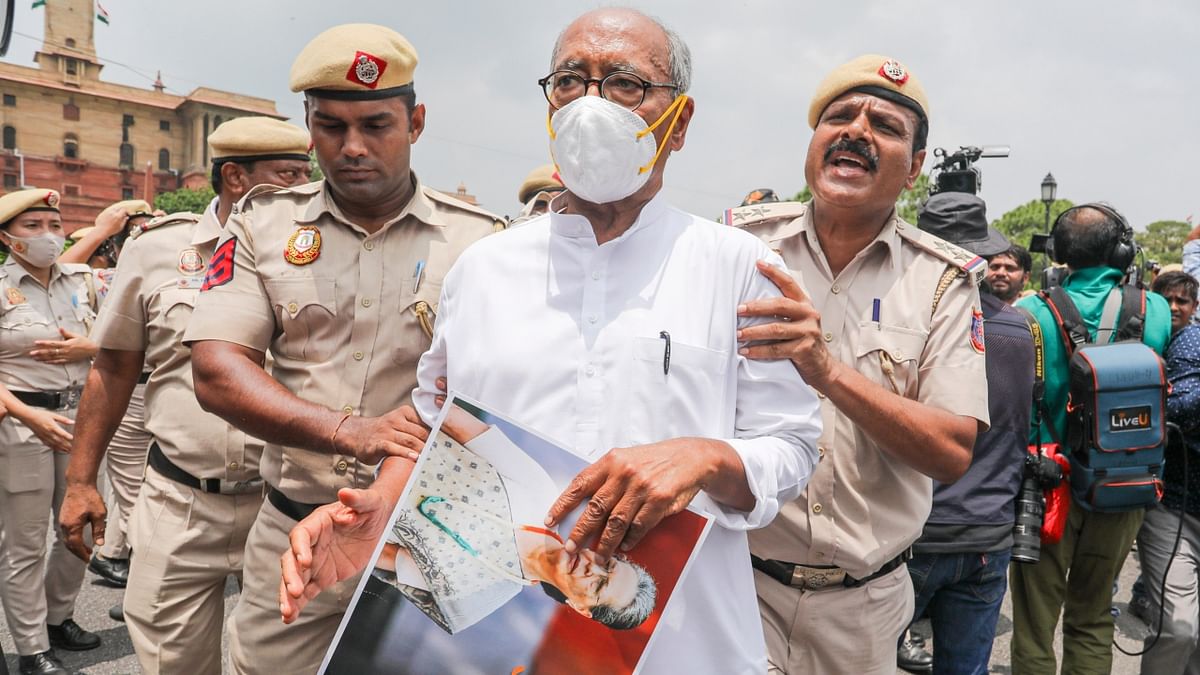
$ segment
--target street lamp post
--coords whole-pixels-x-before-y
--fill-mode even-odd
[[[1041,183],[1041,200],[1045,205],[1045,232],[1048,234],[1050,230],[1050,221],[1051,207],[1056,200],[1057,182],[1051,173],[1048,173]]]

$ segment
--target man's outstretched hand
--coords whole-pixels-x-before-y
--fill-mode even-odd
[[[289,535],[290,547],[281,557],[282,578],[279,591],[280,609],[284,623],[292,623],[309,601],[334,584],[354,576],[365,569],[388,522],[395,503],[379,490],[342,488],[337,495],[340,501],[320,507],[294,527]]]

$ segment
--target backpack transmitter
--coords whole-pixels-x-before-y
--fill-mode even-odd
[[[1163,485],[1161,480],[1166,440],[1166,408],[1167,380],[1162,360],[1155,351],[1141,342],[1145,316],[1145,291],[1132,286],[1114,288],[1106,301],[1096,339],[1093,343],[1075,304],[1060,286],[1043,291],[1041,296],[1054,315],[1070,356],[1066,440],[1070,461],[1070,481],[1074,502],[1088,511],[1105,512],[1129,511],[1153,505],[1161,499]],[[1113,331],[1119,312],[1122,326]]]

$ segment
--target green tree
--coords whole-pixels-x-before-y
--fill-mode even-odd
[[[807,202],[811,200],[813,195],[807,184],[789,200],[795,202]]]
[[[1033,234],[1046,232],[1046,208],[1043,202],[1035,199],[1011,210],[992,222],[992,226],[1001,232],[1012,242],[1028,248]],[[1071,201],[1059,199],[1053,203],[1050,210],[1050,222],[1052,223],[1057,216],[1073,205]]]
[[[1189,224],[1183,221],[1171,220],[1164,220],[1150,223],[1144,232],[1140,232],[1135,235],[1136,242],[1143,248],[1147,260],[1154,260],[1163,265],[1181,262],[1182,249],[1188,234],[1192,228]]]
[[[318,162],[314,150],[310,154],[310,168],[311,170],[310,181],[314,182],[319,181],[324,179],[324,174]]]
[[[182,212],[186,211],[198,214],[202,214],[212,200],[216,196],[211,186],[206,185],[198,190],[183,188],[178,190],[157,195],[155,199],[155,208],[171,213]]]

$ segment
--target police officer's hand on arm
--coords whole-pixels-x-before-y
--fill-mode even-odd
[[[684,510],[699,491],[703,490],[716,501],[741,510],[750,511],[756,502],[748,484],[742,461],[731,446],[723,441],[700,438],[678,438],[656,443],[610,450],[605,456],[579,473],[551,507],[546,523],[553,527],[568,513],[587,500],[587,506],[569,536],[565,548],[570,554],[583,547],[591,548],[603,561],[618,549],[629,550],[663,519]],[[594,546],[588,544],[594,537],[598,538]]]
[[[760,261],[757,266],[783,293],[783,297],[753,301],[739,308],[740,316],[776,317],[784,321],[757,325],[739,330],[738,341],[756,343],[742,348],[739,353],[754,359],[790,359],[808,384],[827,397],[838,409],[878,442],[883,449],[917,470],[941,482],[952,482],[961,477],[970,464],[971,452],[979,423],[971,417],[956,415],[885,390],[833,356],[825,346],[818,313],[796,281],[784,271]]]
[[[90,524],[94,545],[103,545],[107,512],[105,504],[97,488],[99,466],[122,419],[143,368],[145,353],[141,351],[102,349],[98,354],[88,377],[77,415],[77,431],[71,446],[71,456],[66,473],[67,490],[59,514],[59,525],[67,549],[85,561],[91,560],[92,551],[83,535]]]
[[[372,418],[346,415],[300,398],[280,384],[263,370],[264,353],[238,344],[216,340],[201,340],[192,345],[192,363],[197,399],[202,407],[256,437],[272,439],[274,443],[321,452],[349,455],[372,465],[391,455],[415,460],[428,435],[428,431],[410,406],[401,406],[379,417]]]
[[[119,233],[124,229],[129,217],[125,205],[121,202],[117,202],[106,208],[97,215],[93,229],[60,256],[59,262],[85,264],[100,246],[108,239]]]

